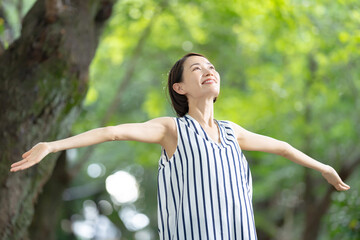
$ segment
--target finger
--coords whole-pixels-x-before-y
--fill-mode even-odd
[[[350,186],[342,182],[341,185],[343,187],[347,189],[350,189]]]
[[[337,190],[339,191],[347,191],[349,189],[347,188],[342,187]]]
[[[351,188],[347,185],[345,184],[343,184],[339,183],[341,184],[337,185],[336,189],[339,191],[345,191]]]
[[[23,160],[16,162],[11,165],[12,169],[14,167],[16,167],[25,163],[28,162],[28,159],[23,159]]]
[[[350,186],[345,183],[341,180],[340,180],[338,184],[338,185],[348,188],[350,188]]]
[[[24,158],[25,158],[31,154],[32,149],[28,150],[30,151],[25,152],[22,156]]]
[[[28,161],[28,162],[22,165],[20,170],[24,170],[31,167],[32,166],[36,164],[36,162],[32,161]]]
[[[22,166],[17,166],[19,167],[14,167],[9,170],[12,172],[16,172],[20,170],[21,170]]]
[[[16,172],[20,170],[24,170],[30,167],[36,163],[30,162],[26,162],[16,167],[14,167],[9,170],[12,172]]]

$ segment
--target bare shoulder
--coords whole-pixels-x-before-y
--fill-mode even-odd
[[[170,129],[174,129],[176,128],[175,123],[172,117],[161,117],[153,119],[152,119],[146,122],[150,124],[155,124],[160,125],[166,128]]]
[[[231,127],[235,130],[239,128],[240,126],[237,124],[231,121],[227,121],[229,122]]]
[[[159,118],[155,118],[148,121],[149,122],[151,122],[163,124],[170,124],[170,122],[173,122],[172,117],[157,117]]]
[[[177,132],[176,125],[173,117],[160,117],[160,118],[156,118],[149,121],[147,122],[152,126],[157,127],[159,131],[161,136],[161,138],[159,142],[166,150],[168,154],[172,155],[174,152],[176,148],[177,144]]]
[[[244,135],[248,133],[248,131],[239,125],[233,122],[229,121],[230,125],[234,131],[237,139],[240,139],[244,137]]]
[[[176,135],[176,125],[174,119],[171,117],[160,117],[147,121],[149,122],[145,122],[148,124],[152,127],[161,128],[163,132],[164,130],[165,135]]]
[[[227,121],[229,122],[231,127],[235,132],[235,133],[239,133],[237,132],[241,131],[242,128],[237,124],[231,121]]]

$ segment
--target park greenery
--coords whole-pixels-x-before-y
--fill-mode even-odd
[[[245,152],[253,177],[253,199],[256,225],[259,239],[306,239],[304,231],[312,231],[308,219],[317,214],[321,215],[313,239],[360,239],[360,184],[357,178],[360,172],[360,40],[360,2],[356,0],[313,1],[307,0],[262,0],[188,1],[123,0],[117,2],[103,32],[97,51],[90,68],[88,91],[82,105],[82,111],[72,128],[72,135],[94,128],[131,122],[142,122],[161,116],[176,116],[170,105],[166,89],[168,71],[178,59],[188,52],[202,53],[214,64],[221,76],[221,93],[215,104],[215,119],[232,121],[251,131],[285,141],[314,158],[332,166],[343,175],[352,189],[346,192],[335,192],[319,173],[295,164],[284,158],[266,153]],[[161,146],[132,142],[108,142],[94,147],[66,151],[70,169],[81,166],[75,177],[63,194],[64,203],[58,223],[57,234],[58,239],[89,239],[121,235],[125,239],[157,239],[157,214],[156,210],[157,170]],[[25,1],[22,9],[16,8],[16,1],[1,1],[9,17],[8,28],[0,17],[0,36],[5,48],[20,34],[21,18],[31,6],[31,1]],[[107,189],[108,177],[118,172],[128,173],[135,177],[138,190],[134,199],[119,201]],[[128,182],[118,182],[118,188],[129,186],[132,178],[123,178]],[[323,211],[317,212],[328,200],[330,205]],[[103,223],[107,230],[102,230],[98,223]]]

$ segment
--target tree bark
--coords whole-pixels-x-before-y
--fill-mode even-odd
[[[77,175],[80,170],[93,152],[96,146],[89,146],[84,156],[82,156],[72,168],[68,168],[63,164],[57,163],[54,170],[56,172],[50,178],[44,188],[44,192],[39,197],[39,201],[36,205],[34,218],[30,228],[31,239],[44,239],[45,236],[47,240],[56,239],[54,234],[56,229],[55,228],[59,223],[59,218],[58,214],[53,214],[49,217],[47,213],[49,209],[47,206],[52,206],[51,210],[56,213],[60,212],[62,205],[62,197],[63,193]],[[136,45],[132,54],[129,58],[129,63],[126,68],[124,77],[110,106],[106,113],[100,122],[100,126],[106,125],[114,111],[114,105],[118,106],[121,101],[122,95],[131,81],[134,73],[136,64],[142,52],[142,50],[149,35],[156,17],[153,17],[142,33],[137,44]],[[56,191],[52,191],[55,187]]]
[[[66,152],[62,151],[54,169],[56,170],[51,176],[49,180],[44,187],[43,192],[39,198],[36,204],[36,209],[33,220],[29,228],[29,233],[30,239],[45,239],[49,240],[56,239],[55,233],[57,225],[57,221],[59,214],[63,201],[62,194],[68,185],[71,179],[67,174],[66,167],[67,169]]]
[[[46,18],[48,13],[43,0],[38,0],[24,18],[21,35],[0,57],[0,135],[0,239],[25,239],[29,236],[27,229],[31,222],[34,212],[34,205],[42,188],[52,173],[58,154],[52,154],[42,163],[25,171],[14,173],[8,172],[12,163],[21,159],[21,154],[40,141],[49,141],[67,136],[72,123],[75,119],[81,102],[86,93],[88,82],[88,71],[89,65],[94,56],[100,34],[105,21],[109,18],[114,0],[85,1],[77,0],[69,0],[54,12],[52,12],[51,19]]]

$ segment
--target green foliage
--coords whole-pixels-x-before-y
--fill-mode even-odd
[[[351,194],[337,193],[333,198],[333,204],[330,210],[330,213],[326,220],[328,224],[325,230],[329,230],[331,239],[343,239],[354,240],[360,238],[360,217],[359,210],[360,202],[360,198],[358,190],[354,190]]]
[[[128,1],[118,2],[113,17],[108,26],[91,68],[91,82],[82,117],[74,127],[74,133],[96,127],[115,94],[116,88],[123,81],[124,73],[129,66],[128,62],[141,34],[149,23],[151,17],[156,16],[149,36],[136,63],[135,72],[130,84],[122,95],[119,109],[114,113],[110,124],[145,121],[149,119],[166,115],[174,116],[165,94],[167,73],[174,62],[188,51],[204,53],[217,68],[221,75],[222,83],[221,93],[215,105],[215,115],[217,119],[228,119],[252,131],[286,141],[313,157],[338,169],[358,156],[359,116],[359,75],[359,14],[356,10],[357,2],[326,1],[308,2],[278,1],[181,1],[171,1],[162,8],[153,1]],[[288,236],[296,240],[303,229],[303,214],[294,214],[301,205],[305,186],[303,182],[303,168],[275,155],[247,152],[246,156],[251,166],[254,180],[254,196],[255,212],[263,212],[256,216],[258,229],[275,239],[282,225],[278,223],[291,216],[294,221]],[[113,161],[122,166],[132,162],[146,166],[144,174],[152,168],[156,169],[160,152],[157,146],[138,143],[119,143],[115,151],[105,155],[110,157],[102,163],[110,166]],[[142,182],[149,189],[136,204],[143,205],[144,201],[156,202],[155,181],[151,184]],[[315,190],[323,194],[327,186],[318,173],[313,173]],[[339,208],[335,208],[327,217],[329,225],[335,224],[332,220]],[[145,206],[145,212],[156,214],[156,204]],[[344,234],[348,229],[342,225],[338,225],[336,234]],[[323,231],[321,237],[328,238],[336,235],[333,231],[329,234]],[[349,208],[359,209],[355,202],[347,202]],[[354,218],[344,216],[350,224],[354,225]],[[350,184],[356,188],[359,184],[350,178]],[[277,223],[270,227],[263,223]],[[156,222],[150,224],[156,230]],[[122,154],[118,151],[127,148]],[[262,208],[264,202],[268,207]],[[156,219],[156,215],[149,218]]]
[[[157,89],[149,89],[147,94],[146,99],[143,105],[143,111],[147,113],[150,119],[160,117],[165,115],[167,101],[164,101],[164,92]]]
[[[140,122],[162,116],[175,116],[169,105],[166,95],[167,74],[173,63],[189,51],[204,53],[220,72],[222,84],[220,96],[215,104],[215,118],[230,120],[251,131],[270,136],[287,142],[322,162],[333,165],[337,170],[359,157],[360,113],[360,25],[359,1],[277,1],[237,1],[168,1],[165,5],[154,1],[123,0],[116,4],[113,15],[106,28],[90,70],[90,87],[83,106],[84,110],[72,130],[76,134],[100,126],[108,108],[117,94],[117,89],[125,80],[127,70],[133,66],[135,70],[130,82],[121,94],[118,107],[105,125],[114,125],[129,122]],[[245,152],[251,166],[254,182],[254,200],[257,228],[272,239],[278,239],[281,231],[285,239],[299,239],[304,225],[303,204],[305,187],[304,180],[304,169],[283,158],[269,154]],[[133,171],[141,185],[142,193],[135,205],[152,219],[149,227],[156,237],[156,172],[160,151],[159,146],[149,144],[120,142],[98,145],[88,163],[101,163],[107,168],[104,177],[89,180],[85,166],[72,185],[81,185],[91,181],[102,184],[110,173],[120,169],[137,169],[140,164],[144,171]],[[331,208],[322,227],[321,239],[359,239],[359,200],[358,191],[351,191],[334,195]],[[328,186],[318,173],[312,173],[314,188],[320,198]],[[131,61],[140,38],[153,17],[151,32],[142,45],[140,54]],[[359,174],[358,167],[348,181],[354,190],[360,187],[356,178]],[[83,199],[73,200],[74,212],[80,214]],[[114,212],[110,218],[115,224],[121,220]],[[0,36],[4,32],[0,21]],[[87,150],[79,150],[79,156]],[[103,188],[103,196],[108,196]],[[87,197],[95,199],[99,195]]]
[[[34,4],[35,0],[21,1],[23,0],[15,0],[11,1],[3,0],[0,3],[0,12],[2,13],[0,19],[0,40],[6,48],[12,42],[20,36],[22,19],[29,10],[33,4]]]

